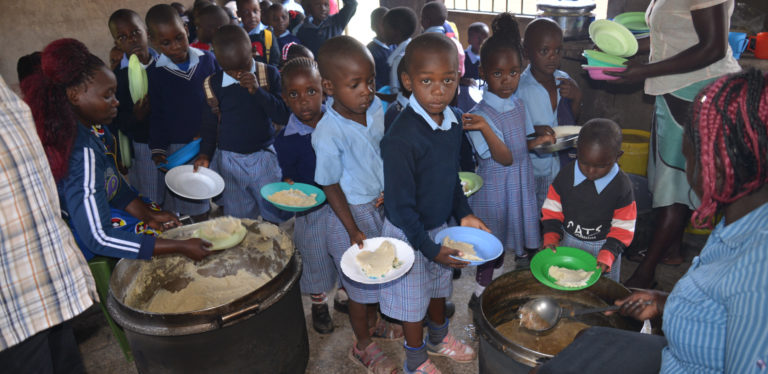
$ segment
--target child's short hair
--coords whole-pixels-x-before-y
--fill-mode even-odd
[[[210,5],[202,8],[199,12],[196,21],[198,21],[206,16],[215,16],[220,17],[221,21],[224,21],[224,24],[228,24],[230,20],[228,13],[221,7],[214,5]]]
[[[247,45],[250,50],[250,40],[248,35],[243,28],[236,25],[229,24],[221,27],[216,31],[213,37],[212,43],[214,47],[214,51],[217,53],[227,53],[239,44],[242,45]]]
[[[597,145],[608,152],[614,152],[617,154],[621,151],[622,135],[620,126],[615,122],[609,119],[601,118],[595,118],[586,122],[580,131],[577,143],[577,148],[581,148],[590,145]]]
[[[368,49],[361,43],[355,39],[349,36],[341,35],[327,40],[320,48],[318,52],[317,58],[320,72],[322,77],[326,79],[330,79],[337,69],[347,64],[352,57],[361,57],[368,60],[373,65],[373,59]]]
[[[530,44],[533,42],[539,40],[538,37],[552,33],[556,33],[562,36],[563,32],[558,23],[548,18],[537,18],[530,22],[525,28],[523,42],[523,47],[527,50],[530,48],[534,48],[537,46]]]
[[[394,31],[403,39],[407,39],[413,35],[416,31],[418,20],[416,14],[412,9],[405,7],[396,7],[387,11],[382,20],[382,26]]]
[[[108,22],[108,26],[112,32],[112,27],[116,22],[121,21],[125,21],[127,22],[135,20],[138,25],[146,30],[146,26],[138,13],[130,9],[123,8],[115,11],[110,15]]]
[[[384,16],[387,12],[389,8],[383,7],[378,7],[371,12],[370,17],[371,28],[375,30],[374,31],[378,32],[379,31],[374,28],[376,27],[382,23]]]
[[[448,37],[441,33],[423,33],[412,40],[406,48],[405,54],[400,64],[405,64],[403,71],[408,72],[410,69],[411,60],[415,53],[439,53],[446,52],[453,57],[450,57],[458,67],[458,53],[456,45]]]
[[[491,26],[493,34],[484,41],[480,49],[480,57],[481,65],[487,64],[491,54],[502,49],[509,49],[513,50],[517,53],[520,60],[522,61],[521,41],[519,29],[516,19],[511,13],[505,12],[497,15],[493,20]]]
[[[148,34],[153,37],[154,27],[161,24],[177,24],[183,26],[183,22],[174,8],[167,4],[159,4],[150,8],[146,15],[146,24],[148,27]]]
[[[446,22],[448,14],[447,9],[445,5],[439,2],[429,2],[422,7],[421,14],[422,26],[427,27],[438,26],[442,26]]]
[[[295,74],[299,72],[316,72],[319,74],[318,66],[316,62],[312,59],[304,57],[299,57],[291,59],[285,62],[280,71],[282,80],[282,85],[284,88],[287,84],[289,79]]]
[[[481,32],[485,32],[487,33],[488,26],[483,22],[473,22],[468,28],[468,34],[472,34]]]

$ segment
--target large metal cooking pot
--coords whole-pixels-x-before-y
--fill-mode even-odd
[[[562,323],[548,332],[546,336],[532,336],[528,339],[512,340],[500,332],[497,328],[510,321],[517,323],[519,307],[530,299],[542,296],[552,297],[563,307],[581,308],[596,307],[612,305],[614,300],[627,296],[630,292],[622,285],[612,280],[603,277],[594,285],[586,289],[577,291],[561,291],[550,288],[537,281],[528,269],[520,269],[503,275],[492,282],[485,290],[480,300],[481,314],[476,320],[478,334],[480,339],[479,366],[481,373],[526,373],[538,363],[553,357],[552,354],[541,352],[542,347],[534,347],[531,342],[540,342],[567,339],[563,344],[567,345],[572,339],[565,330],[560,330]],[[641,331],[642,323],[630,318],[626,318],[615,314],[609,317],[602,314],[593,314],[576,317],[577,321],[590,326],[605,326],[634,331]]]
[[[113,270],[107,307],[114,320],[123,327],[132,350],[137,370],[143,373],[304,373],[308,361],[309,349],[307,333],[298,282],[301,272],[301,257],[291,248],[283,248],[270,240],[269,247],[253,248],[255,240],[266,240],[259,231],[259,221],[243,220],[248,232],[244,241],[239,246],[211,256],[194,265],[220,276],[242,268],[268,275],[271,279],[259,288],[229,303],[191,312],[162,314],[147,312],[124,303],[134,281],[148,268],[156,272],[162,281],[152,287],[177,288],[184,287],[184,278],[176,282],[165,274],[172,273],[172,264],[187,259],[176,256],[161,256],[149,261],[121,260]],[[188,237],[197,225],[190,225],[165,232],[164,236],[172,238]],[[235,262],[222,260],[242,253],[241,261]],[[280,232],[280,237],[285,240],[284,233]]]
[[[588,37],[589,25],[594,21],[595,17],[591,11],[597,6],[592,0],[544,0],[537,4],[538,13],[537,18],[548,18],[558,23],[563,31],[564,40],[571,40],[582,39]]]

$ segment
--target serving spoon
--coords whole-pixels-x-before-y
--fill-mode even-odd
[[[521,325],[530,330],[538,332],[543,332],[549,330],[558,324],[564,313],[566,317],[573,317],[587,314],[617,310],[621,307],[616,305],[604,307],[575,310],[565,310],[554,300],[548,297],[540,297],[528,301],[519,309],[521,320],[532,319],[536,320],[529,324],[522,323]],[[647,300],[646,305],[651,303]]]

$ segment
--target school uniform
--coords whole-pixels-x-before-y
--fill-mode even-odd
[[[132,186],[143,196],[153,201],[162,201],[165,191],[165,187],[157,183],[160,177],[160,173],[152,160],[148,144],[150,127],[149,116],[139,122],[133,114],[134,103],[130,94],[128,72],[129,58],[124,55],[119,67],[114,70],[117,82],[116,97],[120,103],[117,115],[109,128],[115,136],[119,130],[130,139],[132,154],[131,167],[128,172],[128,178]],[[151,58],[150,62],[144,67],[148,68],[159,56],[151,47],[149,51]]]
[[[387,64],[389,65],[389,84],[391,93],[395,94],[401,91],[400,84],[398,78],[397,69],[400,62],[404,56],[407,45],[411,42],[412,38],[408,38],[408,39],[404,41],[397,45],[390,55],[387,60]]]
[[[320,46],[327,40],[333,37],[341,35],[344,30],[356,11],[357,5],[357,0],[343,0],[343,6],[338,13],[329,16],[318,25],[314,24],[312,16],[308,16],[305,20],[298,28],[295,34],[301,41],[301,44],[310,49],[316,57]]]
[[[212,53],[189,47],[189,60],[180,66],[174,63],[166,55],[161,55],[154,64],[147,69],[151,107],[149,118],[150,129],[148,145],[153,155],[160,154],[168,156],[199,136],[202,123],[199,108],[207,106],[203,90],[203,80],[220,69]],[[148,196],[167,210],[192,215],[200,215],[210,210],[210,202],[206,200],[192,200],[183,198],[165,189],[164,174],[158,173],[158,191],[165,190],[165,196]]]
[[[440,33],[447,36],[455,45],[457,50],[458,64],[459,77],[463,77],[465,73],[465,53],[460,42],[459,42],[457,38],[448,35],[447,30],[445,26],[432,26],[424,30],[424,34],[430,32]]]
[[[382,313],[394,319],[410,322],[418,322],[424,318],[430,299],[450,296],[452,289],[452,269],[433,261],[442,246],[434,241],[434,236],[442,229],[447,227],[446,223],[452,216],[457,222],[472,213],[459,181],[459,156],[463,132],[459,113],[449,107],[445,109],[443,123],[437,124],[431,118],[412,95],[408,107],[401,112],[381,142],[382,156],[384,163],[385,198],[384,202],[386,217],[381,235],[408,241],[415,251],[415,261],[410,271],[402,277],[382,285],[379,302]]]
[[[464,76],[465,78],[480,79],[479,72],[480,59],[480,55],[473,52],[471,45],[465,49],[464,70],[465,71]]]
[[[388,57],[392,54],[393,50],[390,46],[375,38],[367,45],[367,47],[374,59],[376,78],[376,89],[378,90],[385,86],[387,86],[389,82],[389,76],[390,72],[388,63],[387,62]]]
[[[618,282],[620,274],[621,254],[631,244],[634,234],[637,212],[632,183],[615,162],[609,173],[594,181],[588,180],[579,169],[578,163],[575,161],[562,169],[550,187],[542,211],[543,245],[557,244],[581,249],[590,253],[600,261],[611,265],[610,272],[603,275]]]
[[[254,48],[258,57],[256,57],[257,61],[277,66],[280,62],[281,57],[280,52],[280,45],[277,37],[270,29],[271,41],[269,48],[267,48],[266,37],[266,33],[267,27],[260,23],[259,26],[253,29],[249,33],[249,38],[251,42],[252,48]]]
[[[212,167],[220,173],[225,182],[225,188],[217,203],[222,205],[224,214],[235,217],[256,219],[260,214],[266,221],[281,222],[291,217],[289,213],[279,210],[261,196],[260,189],[267,184],[280,181],[280,168],[273,148],[274,134],[273,122],[284,123],[288,120],[289,111],[281,97],[280,75],[275,67],[267,64],[266,68],[269,91],[262,86],[252,94],[235,79],[223,71],[218,71],[210,77],[209,85],[219,104],[220,120],[208,104],[204,104],[202,111],[202,137],[200,153],[208,156],[212,161]],[[256,61],[251,63],[251,74],[256,71]]]
[[[388,106],[385,115],[385,134],[387,130],[388,131],[394,121],[397,117],[409,104],[409,98],[405,97],[402,92],[398,92],[397,96],[395,101]]]
[[[384,188],[383,165],[380,154],[380,141],[384,134],[383,108],[380,100],[375,97],[366,114],[367,127],[343,117],[333,109],[333,98],[328,98],[326,104],[326,113],[317,125],[311,140],[316,156],[315,182],[319,185],[324,186],[339,184],[345,196],[354,219],[359,229],[369,238],[380,236],[383,222],[383,209],[374,206]],[[355,282],[341,272],[341,258],[350,245],[349,235],[338,217],[332,209],[328,209],[326,229],[328,251],[333,259],[341,280],[351,300],[364,304],[377,303],[379,298],[379,285],[368,285]]]
[[[303,265],[300,281],[301,291],[305,293],[318,294],[329,291],[336,286],[338,272],[327,249],[326,233],[328,212],[330,208],[326,202],[317,207],[296,214],[293,237],[294,243],[302,255]],[[282,173],[282,179],[289,178],[295,182],[316,185],[314,181],[316,157],[311,142],[313,128],[301,122],[295,115],[291,115],[287,125],[276,137],[274,145]]]
[[[282,48],[290,43],[294,43],[301,44],[301,42],[299,38],[294,35],[289,31],[286,30],[285,32],[278,37],[278,46],[280,51],[282,51]]]

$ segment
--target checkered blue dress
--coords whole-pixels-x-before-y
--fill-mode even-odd
[[[309,213],[298,213],[295,220],[293,237],[296,248],[300,251],[304,264],[300,281],[300,285],[302,293],[317,294],[330,291],[337,284],[338,272],[327,249],[327,239],[326,241],[328,212],[331,209],[327,203]]]

